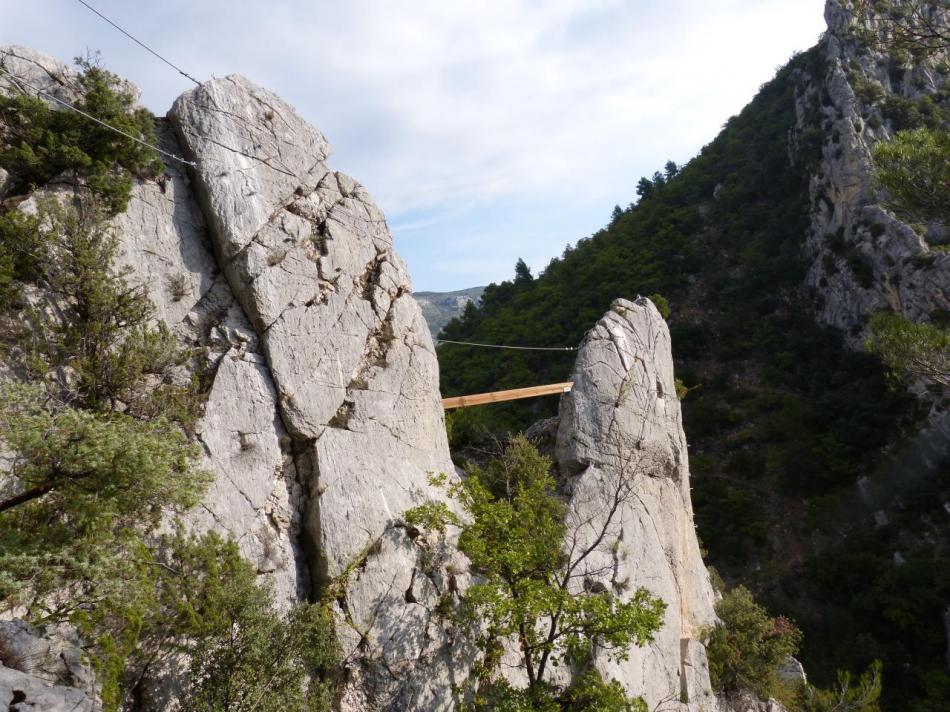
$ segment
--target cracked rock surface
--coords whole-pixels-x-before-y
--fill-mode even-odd
[[[302,521],[301,547],[308,551],[309,591],[316,596],[329,582],[345,575],[347,584],[337,609],[351,683],[344,696],[344,709],[444,709],[450,707],[452,655],[440,651],[451,642],[432,613],[445,589],[437,570],[428,571],[419,561],[419,547],[398,523],[404,510],[441,495],[427,484],[428,472],[455,473],[449,454],[438,387],[438,366],[432,341],[382,213],[357,181],[327,168],[328,143],[280,99],[237,75],[206,83],[178,99],[169,117],[184,150],[198,165],[192,178],[218,261],[264,355],[259,381],[273,387],[273,397],[259,399],[259,413],[247,416],[245,438],[258,438],[251,425],[278,416],[268,427],[286,428],[294,471],[303,491],[293,498]],[[215,416],[243,399],[237,392],[260,393],[259,387],[225,389],[223,402],[210,401],[203,441],[232,439],[238,423],[232,414]],[[226,460],[215,468],[228,497],[246,500],[254,511],[272,495],[265,486],[231,487]],[[243,457],[264,459],[254,469],[263,470],[281,454],[270,429]],[[215,382],[229,377],[226,358]]]
[[[621,681],[631,694],[641,694],[651,708],[704,712],[718,710],[719,701],[711,693],[705,650],[698,640],[701,628],[715,621],[713,590],[701,556],[693,524],[686,443],[675,385],[669,331],[654,304],[643,297],[634,303],[619,299],[584,339],[573,372],[574,389],[562,398],[556,451],[562,477],[566,477],[570,495],[568,547],[582,550],[592,544],[602,530],[608,534],[585,563],[585,586],[612,591],[623,599],[642,586],[668,604],[663,625],[649,646],[632,649],[628,660],[617,663],[600,656],[597,663],[605,675]],[[608,529],[603,525],[616,502],[617,510]]]
[[[40,711],[51,712],[97,712],[101,707],[93,671],[83,662],[79,639],[74,629],[67,625],[50,625],[39,629],[20,621],[0,621],[0,644],[4,652],[0,667],[0,709],[16,712]]]

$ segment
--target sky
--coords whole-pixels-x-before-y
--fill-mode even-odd
[[[822,0],[195,0],[87,0],[91,5],[200,80],[238,73],[279,94],[331,141],[331,167],[357,178],[383,209],[417,291],[450,291],[511,278],[515,262],[522,257],[536,274],[567,246],[605,226],[614,205],[633,202],[637,180],[673,160],[681,165],[699,152],[794,52],[809,49],[824,29]],[[101,20],[76,0],[0,0],[0,44],[23,44],[66,61],[89,50],[100,50],[103,65],[142,87],[142,104],[162,116],[190,82]]]

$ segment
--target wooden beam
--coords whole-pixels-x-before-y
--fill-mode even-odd
[[[442,402],[444,410],[486,404],[570,392],[573,386],[573,381],[555,384],[471,395],[443,399]]]

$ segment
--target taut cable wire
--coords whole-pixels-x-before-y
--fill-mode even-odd
[[[451,344],[487,348],[533,351],[547,351],[568,352],[577,351],[577,347],[539,347],[517,346],[488,344],[456,341],[441,339],[436,339],[436,343],[441,344]]]
[[[81,4],[133,41],[150,53],[163,62],[174,69],[180,74],[195,83],[196,85],[201,86],[201,82],[167,59],[150,47],[135,37],[103,14],[84,0],[76,0]]]

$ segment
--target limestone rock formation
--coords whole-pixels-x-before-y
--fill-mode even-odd
[[[619,508],[599,551],[586,562],[591,580],[622,596],[642,586],[667,602],[666,618],[653,643],[644,648],[634,648],[627,662],[602,662],[603,673],[622,682],[631,693],[643,695],[651,709],[718,710],[718,702],[711,692],[704,648],[698,640],[701,628],[715,622],[713,590],[701,557],[692,519],[687,448],[675,386],[669,331],[655,306],[643,297],[634,303],[620,299],[586,336],[574,367],[574,390],[562,398],[556,453],[562,475],[569,477],[570,500],[569,523],[581,546],[589,546],[603,530],[611,509]]]
[[[855,37],[854,28],[871,26],[872,16],[856,16],[851,4],[840,0],[827,0],[825,14],[829,30],[823,48],[827,55],[827,74],[797,97],[798,127],[820,122],[825,139],[821,160],[811,181],[812,229],[805,246],[812,264],[805,282],[820,295],[819,319],[846,332],[854,346],[863,345],[866,317],[878,310],[891,310],[915,321],[928,321],[950,310],[950,255],[943,248],[950,237],[941,225],[910,226],[886,207],[885,197],[874,187],[871,154],[874,144],[891,137],[902,128],[901,108],[938,99],[946,81],[934,60],[901,65],[888,54],[866,47]]]
[[[438,389],[438,365],[427,327],[413,299],[405,266],[395,253],[384,217],[357,181],[327,168],[328,143],[283,101],[239,76],[206,83],[178,99],[169,118],[186,153],[197,163],[193,183],[223,275],[238,300],[264,357],[250,377],[259,381],[259,413],[247,415],[242,438],[256,438],[255,425],[267,424],[267,445],[244,448],[280,468],[281,439],[289,448],[292,479],[301,489],[293,493],[290,517],[301,516],[297,550],[307,550],[305,589],[314,591],[345,576],[345,596],[338,614],[353,683],[349,692],[361,708],[440,709],[449,704],[450,686],[436,671],[452,664],[450,656],[425,664],[445,641],[439,627],[430,620],[443,582],[425,579],[412,542],[398,523],[402,511],[439,494],[427,484],[427,472],[455,473],[449,455]],[[241,400],[241,376],[226,369],[215,379],[239,379],[223,389],[220,405],[212,394],[205,425],[222,410]],[[226,416],[202,433],[205,440],[234,430],[235,418]],[[252,507],[259,510],[269,495],[264,486],[258,490]],[[254,470],[267,472],[267,462],[258,462]]]
[[[67,625],[47,626],[41,630],[20,621],[0,621],[0,708],[14,712],[40,711],[49,712],[96,712],[101,709],[94,674],[83,661],[78,637],[73,629]]]

